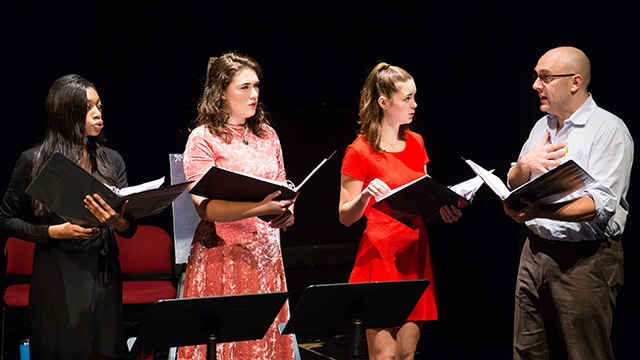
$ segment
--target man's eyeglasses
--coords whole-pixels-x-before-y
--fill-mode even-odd
[[[547,84],[553,80],[554,78],[561,77],[567,77],[577,75],[575,74],[562,74],[556,75],[548,74],[538,75],[536,72],[532,74],[534,82],[539,78],[543,83]]]

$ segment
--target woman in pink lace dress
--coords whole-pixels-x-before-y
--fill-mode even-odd
[[[293,225],[292,200],[280,201],[274,200],[280,193],[275,191],[260,202],[232,202],[193,196],[193,201],[201,220],[195,232],[187,265],[184,292],[184,298],[287,291],[278,229]],[[184,167],[187,180],[199,180],[213,165],[273,180],[286,181],[281,148],[277,133],[269,126],[258,100],[260,68],[253,59],[232,52],[210,60],[205,89],[198,106],[199,114],[184,153]],[[292,336],[278,334],[276,324],[288,321],[289,309],[287,302],[262,340],[217,344],[217,359],[294,359]],[[206,345],[179,348],[179,359],[206,359]],[[256,216],[277,215],[272,221],[264,222]]]

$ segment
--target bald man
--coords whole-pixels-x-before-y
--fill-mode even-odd
[[[589,173],[596,181],[594,185],[583,191],[575,193],[554,204],[546,205],[524,199],[527,206],[521,210],[514,210],[505,206],[505,212],[519,223],[525,223],[530,230],[521,255],[517,280],[514,328],[514,359],[560,359],[567,355],[569,359],[613,359],[610,335],[616,300],[617,289],[623,282],[623,256],[621,242],[628,211],[627,194],[633,157],[633,139],[622,120],[597,106],[587,89],[590,79],[590,63],[584,52],[572,47],[561,47],[550,50],[540,58],[535,68],[533,88],[540,98],[540,110],[548,114],[536,123],[521,151],[518,161],[513,163],[508,175],[508,184],[513,189],[545,173],[566,161],[573,160]]]

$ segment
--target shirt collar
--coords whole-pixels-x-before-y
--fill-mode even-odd
[[[578,110],[577,110],[564,122],[565,126],[569,124],[580,125],[585,125],[588,120],[591,116],[597,107],[597,106],[591,94],[589,92],[589,96],[585,102],[581,106]],[[556,128],[558,123],[556,115],[548,114],[547,117],[547,121],[549,128]]]

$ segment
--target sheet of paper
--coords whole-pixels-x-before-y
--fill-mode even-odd
[[[114,192],[120,196],[123,197],[133,194],[148,190],[156,189],[160,187],[164,183],[165,177],[145,183],[134,186],[127,187],[115,190]]]
[[[308,175],[298,186],[294,188],[294,191],[299,192],[301,187],[311,178],[311,176],[315,174],[328,160],[332,158],[332,157],[336,152],[335,150],[329,157],[320,162],[320,164],[318,165]]]
[[[503,200],[507,198],[510,194],[510,191],[500,178],[495,175],[490,171],[488,171],[470,160],[465,160],[467,163],[478,176]]]
[[[468,200],[471,200],[480,187],[485,183],[479,176],[473,178],[455,185],[450,186],[449,188],[456,193],[461,196]]]

